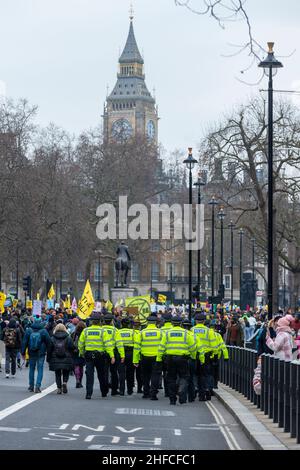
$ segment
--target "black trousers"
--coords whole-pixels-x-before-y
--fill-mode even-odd
[[[143,389],[144,395],[153,397],[157,396],[159,386],[159,382],[161,375],[161,364],[156,362],[156,356],[147,357],[142,355],[141,362],[143,382]]]
[[[205,364],[201,364],[199,360],[197,360],[197,369],[198,387],[199,397],[205,397],[206,392],[212,392],[214,387],[214,369],[213,365],[216,359],[210,357],[208,352],[205,356]]]
[[[166,357],[163,357],[162,366],[163,385],[164,386],[165,396],[167,397],[169,396],[168,385],[168,375],[167,362]]]
[[[219,374],[219,361],[218,359],[214,359],[212,362],[212,366],[213,384],[213,388],[216,389],[218,388]]]
[[[195,389],[194,378],[196,370],[196,361],[189,358],[188,363],[188,374],[186,388],[184,394],[185,401],[187,398],[189,402],[190,402],[194,401],[195,397]]]
[[[141,361],[142,374],[143,382],[143,387],[144,395],[151,397],[155,397],[158,393],[159,384],[161,377],[162,370],[162,366],[160,362],[156,362],[156,356],[152,356],[148,357],[146,356],[142,356]]]
[[[57,388],[61,389],[62,387],[62,376],[63,378],[63,383],[67,383],[69,379],[70,373],[70,371],[68,370],[64,370],[60,369],[55,371],[55,376],[56,380]]]
[[[10,374],[15,375],[16,373],[16,360],[18,351],[17,349],[7,348],[6,346],[5,353],[5,370],[6,374]]]
[[[143,386],[143,382],[142,371],[141,365],[140,363],[139,367],[135,368],[135,373],[137,384],[137,389],[138,391],[142,391]]]
[[[105,375],[107,360],[107,355],[104,353],[87,351],[85,355],[86,365],[86,394],[92,396],[93,392],[94,380],[94,369],[96,368],[98,380],[99,380],[100,388],[102,396],[103,397],[107,396],[108,390],[108,384],[106,378],[106,373]]]
[[[105,379],[106,383],[109,383],[109,370],[110,372],[111,384],[111,388],[112,394],[117,392],[117,391],[119,387],[119,374],[120,356],[118,351],[116,347],[114,350],[115,363],[113,364],[112,365],[110,360],[109,355],[106,355],[105,371]]]
[[[170,402],[176,402],[177,396],[177,378],[178,380],[178,393],[180,401],[185,401],[185,393],[188,376],[188,356],[181,356],[167,355],[166,360],[168,376],[168,387]]]
[[[125,348],[125,359],[123,363],[120,363],[119,368],[120,393],[123,394],[125,393],[125,381],[127,384],[127,391],[130,395],[133,391],[134,383],[134,370],[135,368],[133,364],[133,348],[129,347],[131,348]]]

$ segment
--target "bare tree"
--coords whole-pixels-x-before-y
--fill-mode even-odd
[[[221,123],[215,126],[204,140],[201,149],[204,159],[211,171],[221,163],[226,179],[220,187],[220,191],[218,195],[230,209],[236,213],[236,223],[246,228],[249,234],[257,239],[262,252],[266,253],[268,228],[267,197],[267,149],[266,140],[267,130],[266,109],[265,102],[259,98],[255,98],[246,105],[241,106],[237,109]],[[282,101],[276,104],[274,123],[274,216],[276,231],[276,242],[274,246],[274,299],[277,299],[278,279],[279,265],[286,261],[288,269],[298,278],[299,260],[297,256],[299,244],[298,234],[299,214],[298,209],[300,193],[300,118],[298,110],[288,102]],[[289,247],[288,254],[284,255],[288,243]],[[295,289],[299,292],[299,285]]]

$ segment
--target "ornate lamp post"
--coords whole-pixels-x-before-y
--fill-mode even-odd
[[[194,167],[197,162],[198,161],[193,158],[192,152],[192,148],[188,148],[188,156],[183,162],[186,166],[189,172],[189,195],[190,217],[190,234],[192,230],[192,171]],[[189,249],[189,318],[191,321],[192,305],[192,251],[193,250]],[[191,242],[191,236],[190,238],[190,244]]]
[[[264,68],[264,72],[269,79],[268,88],[268,318],[272,320],[273,308],[273,252],[274,236],[273,232],[274,228],[273,223],[273,195],[274,191],[273,170],[273,77],[277,72],[278,68],[282,68],[284,66],[274,56],[273,48],[274,44],[273,42],[268,42],[268,55],[266,59],[259,63],[259,67]]]

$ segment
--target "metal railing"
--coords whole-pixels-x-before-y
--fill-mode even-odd
[[[261,395],[256,395],[253,388],[253,382],[254,370],[257,365],[257,352],[254,350],[231,346],[227,346],[229,354],[229,361],[220,360],[220,381],[231,388],[241,393],[275,423],[286,432],[290,433],[290,437],[296,438],[298,445],[300,442],[300,361],[285,361],[268,354],[261,355]]]

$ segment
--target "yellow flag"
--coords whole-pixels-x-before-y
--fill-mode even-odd
[[[14,299],[13,302],[13,308],[16,308],[18,305],[18,299]]]
[[[95,303],[91,287],[89,280],[87,280],[83,294],[80,300],[78,305],[77,312],[78,316],[82,319],[84,319],[88,318],[91,314],[94,308],[94,303]]]
[[[139,319],[141,323],[146,323],[147,319],[151,312],[150,301],[150,295],[146,295],[148,296],[143,296],[129,297],[125,299],[125,306],[128,307],[138,307],[139,311]]]
[[[111,301],[109,299],[105,304],[105,308],[110,312],[112,311],[113,305]]]
[[[4,313],[4,303],[6,299],[6,295],[2,292],[0,292],[0,313]]]
[[[48,295],[48,299],[52,300],[55,296],[55,292],[53,284],[52,284],[50,289],[49,290]]]
[[[40,300],[40,295],[41,294],[37,293],[37,300]]]
[[[115,303],[115,307],[119,307],[123,305],[124,305],[124,303],[123,299],[117,299],[119,300]]]
[[[158,297],[158,302],[164,304],[166,302],[167,298],[168,297],[162,294],[159,294]]]
[[[70,295],[67,295],[67,297],[65,301],[63,302],[65,310],[66,309],[70,309],[71,307]]]
[[[26,309],[32,309],[33,306],[32,301],[33,300],[27,300],[26,303]]]

